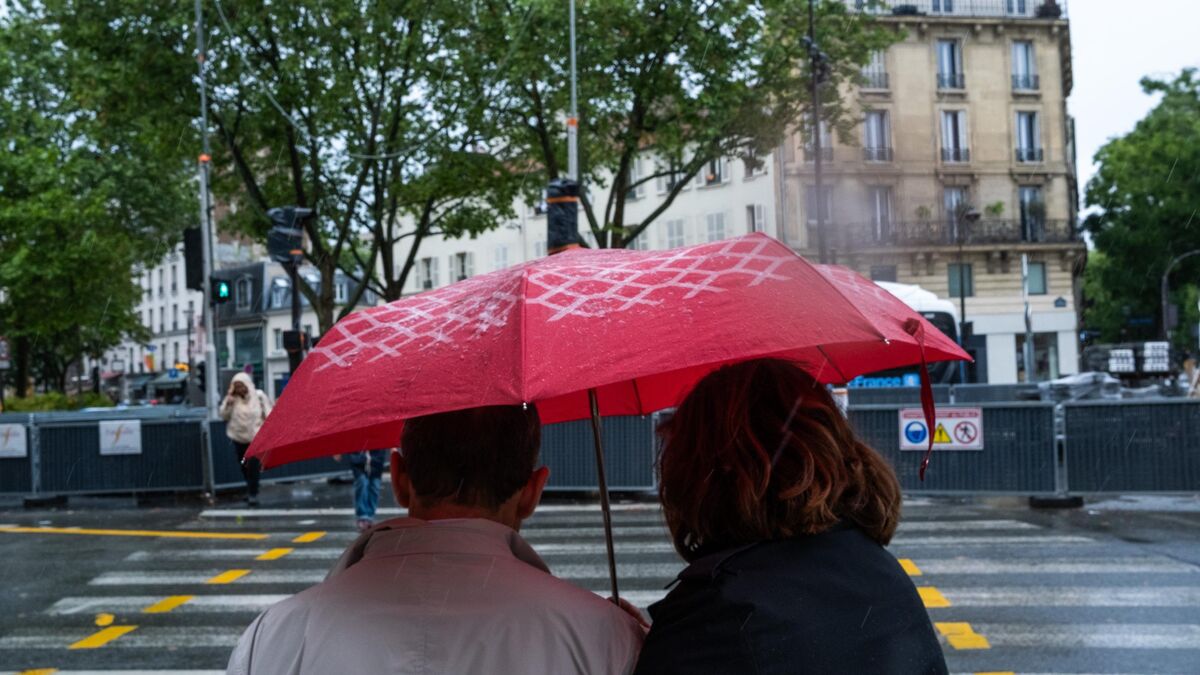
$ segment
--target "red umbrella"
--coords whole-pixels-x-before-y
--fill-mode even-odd
[[[845,268],[814,266],[777,241],[760,233],[669,251],[575,250],[477,277],[347,316],[330,330],[302,363],[248,451],[267,468],[288,462],[363,449],[396,446],[405,418],[478,406],[535,402],[545,424],[592,417],[598,429],[598,416],[644,414],[674,406],[701,377],[724,364],[759,357],[779,357],[798,362],[822,382],[844,382],[860,374],[922,362],[967,358],[960,348],[896,298]],[[608,501],[600,465],[602,505]]]

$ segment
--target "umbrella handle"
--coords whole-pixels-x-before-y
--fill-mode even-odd
[[[613,602],[619,605],[619,598],[610,505],[605,470],[604,454],[601,430],[601,423],[596,390],[592,387],[588,392],[597,468],[598,485],[601,503],[607,556]]]

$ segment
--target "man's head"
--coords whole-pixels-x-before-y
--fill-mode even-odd
[[[399,452],[392,457],[392,477],[395,494],[401,505],[408,507],[413,517],[425,519],[480,517],[498,521],[517,529],[521,521],[531,515],[539,500],[548,475],[546,467],[535,469],[540,447],[540,421],[535,407],[530,406],[489,406],[418,417],[405,421]]]

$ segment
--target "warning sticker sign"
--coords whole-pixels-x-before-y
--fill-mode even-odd
[[[932,433],[934,450],[983,450],[983,425],[981,408],[938,408],[936,412],[936,421]],[[925,422],[923,411],[919,408],[906,408],[899,411],[900,450],[924,451],[928,446],[930,431]]]

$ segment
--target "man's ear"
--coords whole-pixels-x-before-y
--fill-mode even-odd
[[[532,473],[521,491],[517,506],[517,513],[518,519],[523,520],[531,516],[538,505],[549,476],[549,468],[543,466]]]
[[[412,500],[411,491],[411,483],[407,471],[406,463],[400,452],[393,450],[390,457],[389,468],[394,497],[399,505],[404,508],[409,508]]]

